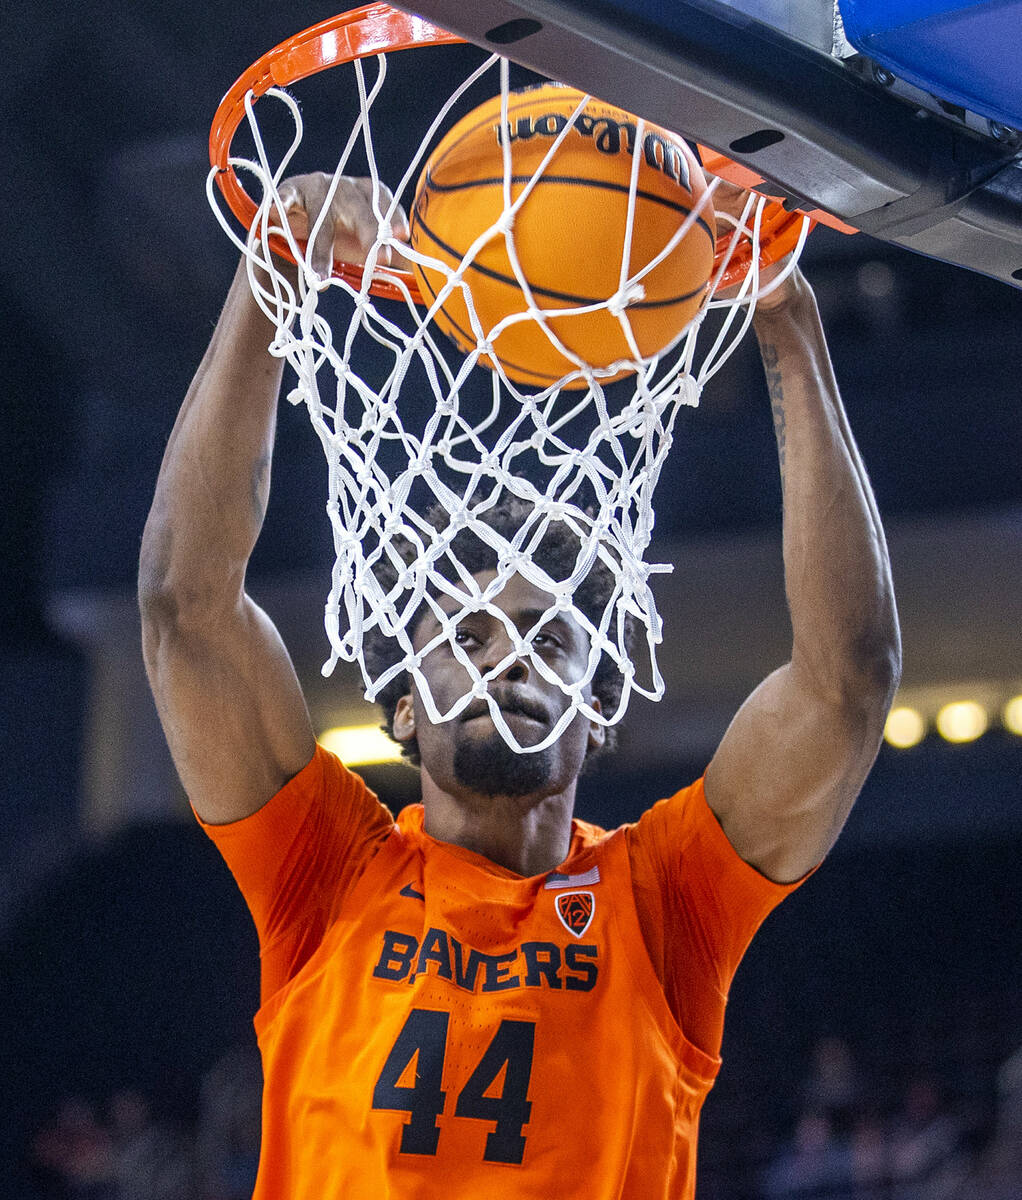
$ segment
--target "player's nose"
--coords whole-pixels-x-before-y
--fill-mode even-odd
[[[515,647],[507,630],[502,625],[492,631],[485,648],[484,661],[480,666],[483,673],[496,671],[495,679],[508,682],[520,683],[528,681],[530,673],[530,667],[527,659],[515,653]]]

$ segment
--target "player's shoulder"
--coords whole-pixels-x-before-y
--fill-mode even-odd
[[[321,744],[317,744],[314,756],[307,769],[304,785],[311,792],[330,799],[345,798],[356,798],[375,814],[393,824],[394,820],[392,813],[360,775],[349,767],[335,754]]]
[[[675,840],[687,840],[694,836],[706,821],[714,819],[706,800],[704,782],[705,778],[701,776],[671,794],[658,800],[643,812],[638,820],[625,826],[626,834],[630,841],[656,839],[669,835]]]
[[[569,869],[574,872],[583,866],[603,857],[616,842],[627,850],[633,876],[663,875],[669,863],[675,867],[699,836],[706,824],[716,822],[706,803],[701,777],[656,802],[644,811],[638,819],[608,830],[596,824],[575,818],[572,824],[573,831]]]
[[[700,857],[708,837],[712,843],[715,818],[707,805],[702,776],[657,801],[645,810],[638,819],[624,827],[624,836],[634,876],[638,878],[670,880],[695,856]]]
[[[328,841],[337,851],[353,852],[385,838],[395,827],[394,815],[359,774],[350,769],[335,754],[318,744],[314,756],[305,771],[296,776],[274,800],[277,805],[290,810],[292,823],[298,825],[301,835],[316,842]]]

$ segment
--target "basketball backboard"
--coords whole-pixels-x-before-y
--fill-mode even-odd
[[[923,0],[553,0],[416,0],[413,11],[440,26],[548,76],[639,113],[733,158],[762,176],[792,207],[823,210],[878,238],[1022,287],[1022,0],[1004,0],[999,5]]]

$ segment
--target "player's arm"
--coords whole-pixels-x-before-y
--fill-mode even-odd
[[[239,267],[209,346],[187,394],[166,448],[140,550],[139,591],[146,667],[172,755],[192,804],[203,819],[216,824],[239,819],[257,810],[309,762],[316,747],[311,722],[293,666],[275,626],[245,592],[246,568],[261,528],[267,504],[281,363],[266,351],[275,330],[252,299],[243,264]],[[328,269],[334,236],[359,241],[376,228],[363,182],[347,181],[338,193],[313,252],[312,264],[322,274]],[[315,175],[291,180],[280,189],[292,205],[292,223],[301,237],[322,208],[330,177]]]
[[[793,632],[792,658],[754,691],[735,717],[706,773],[706,799],[740,856],[774,881],[787,882],[800,878],[825,856],[838,834],[874,760],[900,672],[900,640],[886,544],[875,502],[840,400],[814,296],[798,270],[758,308],[754,324],[767,377],[781,468],[785,581]]]

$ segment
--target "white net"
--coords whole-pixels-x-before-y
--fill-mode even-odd
[[[647,359],[640,355],[629,321],[629,304],[642,295],[642,279],[675,247],[711,200],[719,181],[711,179],[704,204],[683,221],[659,257],[629,272],[637,171],[633,171],[618,290],[601,303],[620,323],[632,356],[596,371],[559,341],[549,321],[588,308],[540,309],[531,301],[514,245],[514,212],[528,200],[528,186],[511,202],[509,149],[504,148],[506,211],[452,270],[393,236],[400,197],[407,196],[433,142],[468,89],[497,76],[505,113],[510,81],[507,61],[494,55],[468,77],[425,129],[419,149],[392,190],[379,178],[370,117],[388,75],[386,55],[350,64],[361,106],[335,166],[331,194],[350,173],[356,158],[367,163],[376,231],[361,280],[318,277],[289,228],[280,189],[304,133],[300,111],[290,94],[273,88],[265,96],[287,109],[295,130],[289,148],[273,162],[266,148],[250,97],[246,108],[255,154],[230,163],[257,184],[262,199],[248,238],[239,238],[219,203],[211,171],[208,196],[223,226],[246,256],[253,295],[277,329],[270,352],[286,360],[298,378],[288,400],[305,405],[327,458],[329,516],[336,555],[326,612],[330,673],[338,660],[359,662],[368,700],[410,673],[433,723],[457,718],[471,702],[484,698],[499,734],[517,751],[536,752],[553,743],[578,713],[607,726],[621,721],[633,691],[656,701],[665,692],[655,653],[663,632],[650,580],[670,565],[645,561],[654,529],[654,495],[681,405],[697,405],[703,384],[722,366],[747,330],[759,289],[758,255],[734,296],[711,300],[667,350]],[[566,697],[565,708],[540,742],[521,745],[489,689],[517,661],[525,661]],[[571,367],[559,382],[535,391],[511,381],[491,351],[508,322],[536,321]],[[485,243],[502,237],[527,301],[524,311],[487,330],[476,314],[465,272]],[[544,630],[570,617],[586,632],[590,651],[583,670],[566,679],[545,649]],[[454,288],[463,292],[477,345],[469,354],[454,354],[433,319]],[[439,707],[422,668],[428,654],[447,647],[464,669],[464,689],[452,703]],[[496,617],[507,633],[501,658],[481,664],[465,647],[459,632],[472,613]],[[409,276],[389,269],[390,251],[444,272],[447,282],[429,307],[416,305]],[[499,603],[508,581],[517,574],[547,595],[546,608],[524,624]],[[734,249],[743,235],[758,247],[763,200],[751,197],[740,218],[718,217],[718,239]],[[610,711],[591,701],[594,677],[610,670],[619,674],[620,699]],[[285,238],[298,267],[296,288],[267,247],[271,232]],[[709,347],[697,362],[696,345],[707,311],[721,310]],[[381,301],[369,291],[372,281],[386,279],[394,298]],[[341,316],[324,312],[327,293],[339,294]],[[727,257],[718,255],[714,285],[726,271]],[[625,367],[630,371],[627,382],[610,383]],[[556,138],[537,175],[557,150]]]

